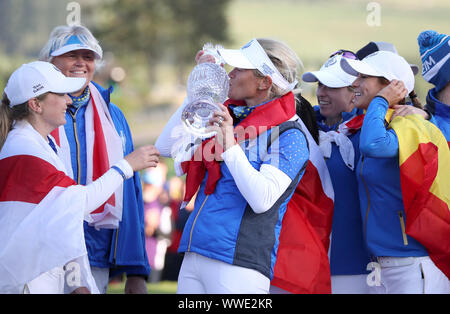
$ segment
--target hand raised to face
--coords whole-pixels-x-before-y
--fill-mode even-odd
[[[388,85],[378,92],[377,96],[380,96],[384,98],[388,101],[389,105],[389,107],[392,107],[397,104],[405,98],[408,93],[408,91],[402,81],[393,79]]]

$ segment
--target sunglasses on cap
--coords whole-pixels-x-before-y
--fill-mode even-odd
[[[330,55],[330,58],[337,55],[342,55],[342,57],[354,60],[357,60],[358,58],[354,52],[347,50],[341,49],[337,51]]]

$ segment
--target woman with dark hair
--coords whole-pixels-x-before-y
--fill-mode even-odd
[[[388,51],[379,51],[369,55],[362,60],[342,59],[340,65],[347,73],[359,76],[352,85],[355,90],[355,106],[366,111],[360,134],[360,158],[357,166],[359,195],[364,238],[371,256],[380,269],[380,274],[371,284],[371,293],[448,293],[449,255],[448,247],[450,215],[448,208],[449,189],[445,179],[448,174],[448,147],[442,134],[434,125],[415,115],[390,119],[391,108],[404,102],[405,97],[414,89],[414,76],[410,66],[403,57]]]

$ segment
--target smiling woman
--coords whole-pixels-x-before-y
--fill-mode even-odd
[[[353,104],[354,96],[352,84],[357,77],[348,74],[340,68],[341,59],[356,59],[356,55],[350,51],[341,49],[331,55],[319,70],[305,73],[301,78],[306,82],[317,82],[318,86],[316,94],[319,106],[314,107],[319,128],[320,144],[332,180],[334,191],[334,201],[330,256],[330,264],[332,293],[367,293],[366,274],[367,276],[366,266],[370,261],[368,253],[364,246],[360,213],[359,199],[357,193],[357,183],[354,169],[359,157],[359,134],[354,134],[344,131],[345,125],[359,113]]]
[[[446,183],[439,175],[443,174],[446,179],[449,170],[443,170],[448,164],[448,146],[442,133],[429,122],[416,115],[404,117],[389,118],[390,108],[404,103],[406,95],[414,89],[414,75],[410,65],[403,57],[390,51],[377,51],[360,60],[342,59],[340,65],[345,72],[359,77],[352,83],[357,95],[355,104],[358,108],[367,109],[362,124],[359,143],[360,157],[356,168],[361,216],[363,223],[363,231],[367,249],[381,267],[382,284],[369,287],[369,292],[382,293],[448,293],[448,280],[443,271],[448,271],[448,260],[442,257],[448,256],[448,222],[450,218],[447,203],[440,199],[449,199],[435,191],[448,191]]]
[[[72,100],[65,116],[67,123],[55,130],[53,134],[59,141],[60,149],[59,153],[68,169],[72,170],[71,177],[80,184],[87,184],[104,174],[110,166],[134,150],[133,141],[128,123],[119,107],[110,102],[112,88],[105,89],[92,81],[96,70],[101,64],[103,52],[97,40],[85,26],[69,26],[63,25],[55,28],[50,35],[48,42],[42,50],[40,56],[41,60],[53,63],[61,72],[69,77],[86,79],[86,83],[78,90],[69,94]],[[150,268],[145,251],[142,192],[139,175],[135,174],[133,180],[126,180],[121,188],[117,189],[112,198],[96,210],[97,220],[91,224],[85,224],[85,239],[93,275],[102,293],[106,292],[111,267],[116,271],[112,276],[122,273],[128,273],[126,291],[145,293],[145,279],[148,275]],[[157,159],[159,152],[152,146],[153,157]],[[120,228],[120,232],[113,230]]]
[[[115,163],[98,179],[86,186],[77,185],[58,156],[58,149],[54,138],[50,136],[50,132],[64,124],[67,105],[72,102],[66,93],[80,90],[85,83],[86,78],[70,78],[65,76],[53,65],[47,62],[37,61],[22,66],[13,73],[8,81],[0,107],[0,117],[7,127],[0,134],[1,149],[0,154],[0,238],[5,239],[0,245],[1,264],[0,293],[62,293],[66,292],[85,293],[98,293],[97,286],[91,274],[84,241],[83,222],[95,222],[95,210],[109,198],[123,184],[124,180],[131,178],[135,171],[156,165],[158,155],[153,146],[140,148]],[[64,265],[77,265],[75,274],[69,275],[78,278],[75,282],[65,282],[66,272],[71,273]]]
[[[94,52],[86,49],[82,49],[68,52],[59,56],[53,57],[52,63],[60,69],[63,74],[69,77],[77,77],[86,78],[86,82],[82,89],[76,92],[72,93],[73,96],[80,96],[83,92],[89,83],[93,79],[95,71],[95,57]]]
[[[103,54],[103,50],[88,29],[81,26],[68,27],[68,26],[56,27],[50,36],[51,38],[42,50],[40,54],[40,59],[52,63],[60,69],[63,74],[69,77],[81,77],[86,78],[86,82],[81,90],[73,93],[73,96],[80,96],[92,80],[96,69],[100,65]]]
[[[59,126],[65,124],[65,117],[67,106],[72,103],[71,99],[67,94],[61,93],[55,93],[49,92],[29,102],[29,105],[32,110],[40,114],[39,119],[32,115],[30,118],[33,125],[35,125],[35,129],[42,135],[45,137],[52,131]]]

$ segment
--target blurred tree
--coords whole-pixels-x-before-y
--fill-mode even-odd
[[[165,0],[172,10],[176,27],[175,27],[172,35],[174,40],[178,45],[177,49],[172,50],[175,54],[175,58],[180,64],[180,71],[184,71],[183,66],[192,64],[194,54],[207,42],[211,41],[224,44],[228,41],[226,13],[226,7],[230,1],[216,0]],[[179,72],[181,78],[183,72]]]
[[[50,31],[54,26],[65,22],[65,11],[66,2],[62,1],[48,0],[33,1],[27,0],[0,0],[0,48],[9,55],[18,54],[32,58],[36,58],[40,50],[47,40]]]
[[[102,45],[108,49],[122,55],[127,54],[131,56],[141,53],[145,56],[149,69],[163,61],[169,62],[178,68],[178,77],[181,83],[185,81],[183,74],[187,64],[191,66],[196,52],[208,41],[224,43],[228,40],[226,13],[226,9],[231,0],[110,0],[103,4],[102,11],[88,10],[91,14],[101,14],[96,21],[95,25],[92,29],[98,38],[102,38]],[[150,83],[155,82],[154,71],[148,71]]]

